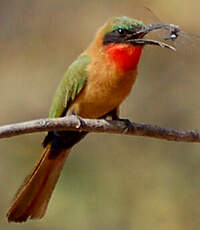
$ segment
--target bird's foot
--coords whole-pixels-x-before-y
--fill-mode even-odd
[[[80,130],[77,131],[81,132],[81,128],[83,124],[83,122],[82,117],[81,117],[78,115],[73,111],[71,114],[72,115],[75,117],[78,122],[77,123],[76,128]]]
[[[126,119],[118,118],[117,121],[121,121],[125,123],[125,127],[123,131],[123,133],[127,133],[130,129],[132,126],[132,122],[128,119]]]

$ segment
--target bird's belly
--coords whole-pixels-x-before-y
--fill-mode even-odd
[[[100,98],[96,97],[90,97],[89,99],[83,100],[74,104],[74,107],[76,111],[77,109],[77,114],[81,116],[81,117],[90,118],[98,118],[102,116],[112,110],[120,104],[122,100],[119,100],[117,97],[116,100],[112,100],[116,98],[115,97],[114,95],[111,96],[115,98],[108,97],[104,97]]]
[[[73,105],[70,109],[82,117],[89,118],[98,118],[102,116],[112,110],[120,104],[122,100],[118,100],[120,99],[114,96],[116,95],[112,95],[112,99],[111,97],[107,97],[108,95],[105,96],[101,98],[98,97],[98,95],[92,95],[91,97],[83,98],[78,99]]]
[[[130,92],[131,89],[136,77],[136,72],[135,72],[128,75],[129,76],[124,76],[120,79],[111,79],[107,81],[102,81],[100,80],[88,82],[88,83],[75,100],[74,104],[68,110],[76,113],[80,116],[86,118],[98,118],[104,115],[120,105]]]

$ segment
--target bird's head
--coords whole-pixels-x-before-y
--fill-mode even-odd
[[[175,50],[175,48],[163,42],[158,41],[144,38],[144,36],[151,32],[155,30],[162,29],[162,28],[167,29],[170,31],[170,27],[172,29],[178,29],[179,32],[181,30],[176,26],[172,24],[155,24],[145,25],[142,21],[124,16],[121,17],[114,17],[108,20],[106,24],[100,29],[99,33],[104,35],[103,36],[103,45],[108,45],[112,43],[119,44],[130,44],[135,46],[154,45]]]
[[[136,68],[140,58],[142,50],[145,45],[154,45],[162,47],[173,48],[167,44],[159,41],[147,39],[143,37],[154,29],[153,25],[146,25],[141,21],[124,16],[121,17],[116,17],[110,18],[98,32],[96,37],[95,42],[98,47],[103,47],[109,55],[112,61],[114,59],[115,64],[123,70],[127,71]]]
[[[139,31],[144,31],[146,27],[146,25],[141,21],[127,17],[123,16],[124,17],[114,17],[108,20],[108,21],[104,26],[103,31],[104,35],[103,40],[103,45],[108,45],[112,43],[123,44],[133,44],[133,40],[135,39],[142,38],[145,34]]]

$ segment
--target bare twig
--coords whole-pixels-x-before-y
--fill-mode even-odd
[[[170,141],[193,142],[200,142],[200,131],[194,130],[180,130],[168,128],[165,128],[154,125],[139,123],[131,123],[129,124],[125,121],[118,120],[114,121],[99,119],[85,119],[79,118],[75,116],[68,116],[68,117],[49,119],[49,118],[30,121],[19,123],[2,126],[0,128],[0,138],[3,138],[15,136],[28,133],[56,130],[73,130],[80,131],[108,133],[121,134],[150,137],[155,138],[162,139]]]

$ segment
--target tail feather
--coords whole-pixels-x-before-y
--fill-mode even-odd
[[[22,222],[27,220],[29,218],[33,219],[42,218],[44,215],[49,201],[58,179],[61,171],[64,165],[66,159],[69,153],[70,149],[63,149],[56,158],[50,158],[51,148],[51,144],[48,144],[45,148],[43,153],[40,159],[35,166],[31,174],[26,177],[24,182],[15,195],[14,202],[11,207],[7,214],[8,221]]]

